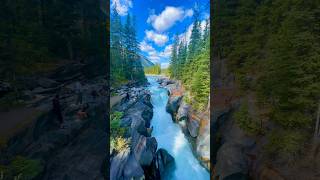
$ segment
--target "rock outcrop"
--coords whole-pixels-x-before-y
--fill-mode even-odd
[[[173,116],[175,116],[178,111],[178,109],[180,105],[182,98],[182,96],[176,96],[174,97],[170,96],[170,97],[167,104],[166,108],[167,112],[168,112]]]
[[[171,114],[173,118],[181,127],[186,135],[193,146],[193,150],[197,156],[198,159],[205,168],[210,169],[210,125],[209,114],[208,110],[210,109],[209,106],[205,112],[197,112],[189,105],[183,100],[183,88],[180,83],[175,81],[166,79],[164,79],[157,81],[168,90],[169,98],[166,108],[167,112]]]
[[[90,79],[80,80],[83,85],[83,104],[87,104],[88,107],[86,111],[87,117],[79,119],[77,113],[81,106],[76,104],[77,95],[74,92],[74,82],[64,82],[63,87],[60,82],[43,78],[39,82],[43,88],[51,88],[54,86],[62,87],[57,90],[48,91],[45,93],[32,90],[31,100],[25,102],[30,106],[35,108],[41,110],[42,114],[37,117],[27,128],[9,140],[7,150],[7,157],[21,155],[29,158],[41,160],[45,166],[44,170],[41,174],[41,179],[105,179],[107,171],[103,168],[104,166],[107,152],[105,148],[107,144],[107,123],[106,119],[107,115],[106,109],[107,101],[106,89],[105,88],[106,81],[102,76]],[[51,98],[58,91],[60,95],[60,101],[64,122],[63,129],[59,128],[59,124],[55,114],[51,111],[52,107]],[[90,92],[95,91],[99,91],[98,97],[93,97]],[[35,99],[33,98],[41,96],[41,99]]]
[[[170,171],[168,170],[174,168],[174,158],[165,150],[161,148],[156,152],[156,153],[155,157],[152,162],[150,166],[144,167],[145,168],[146,176],[147,179],[163,179],[167,176],[166,172]]]
[[[157,142],[155,138],[151,136],[152,127],[150,129],[150,124],[153,114],[150,93],[144,89],[146,88],[138,86],[130,88],[128,86],[124,86],[117,90],[118,94],[124,94],[129,93],[129,99],[122,101],[113,107],[113,111],[120,111],[125,113],[121,121],[121,126],[128,127],[129,136],[131,140],[129,153],[120,152],[113,157],[110,166],[111,166],[112,180],[130,179],[135,178],[139,179],[143,178],[148,179],[161,179],[164,175],[164,170],[169,164],[173,164],[173,157],[168,154],[165,150],[161,149],[157,151]]]

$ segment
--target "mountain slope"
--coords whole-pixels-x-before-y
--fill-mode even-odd
[[[146,56],[141,55],[140,56],[140,60],[143,67],[150,67],[156,65],[145,57]]]

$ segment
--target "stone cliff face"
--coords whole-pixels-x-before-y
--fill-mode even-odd
[[[128,93],[130,97],[129,100],[122,99],[118,104],[113,107],[112,111],[120,111],[124,113],[124,115],[121,120],[121,125],[128,128],[127,137],[131,139],[130,148],[124,151],[117,153],[112,153],[110,165],[110,179],[114,180],[131,179],[131,178],[160,179],[163,177],[165,170],[168,166],[174,162],[174,158],[162,149],[157,149],[157,142],[155,138],[151,136],[152,128],[150,128],[150,124],[153,114],[152,105],[150,101],[151,97],[145,86],[140,86],[138,87],[124,87],[119,89],[118,92],[120,95]]]
[[[21,94],[20,101],[24,103],[27,109],[39,112],[37,116],[33,116],[29,123],[16,134],[8,140],[7,147],[0,152],[1,156],[1,163],[10,162],[13,157],[20,156],[41,161],[42,170],[37,177],[41,179],[106,179],[106,169],[105,171],[107,152],[105,148],[107,144],[107,114],[106,110],[107,100],[107,80],[100,74],[92,73],[83,71],[90,65],[74,63],[70,63],[55,70],[36,77],[29,76],[17,78],[17,81],[21,81],[21,86],[18,87]],[[58,119],[52,110],[52,99],[57,92],[60,96],[60,103],[64,122],[63,124],[64,128],[60,128]],[[76,82],[81,82],[82,98],[82,104],[77,103]],[[86,112],[87,118],[78,118],[78,112],[85,104],[87,107]],[[16,118],[26,121],[27,119],[18,114],[11,118]],[[96,92],[95,97],[91,92]]]
[[[216,58],[212,66],[213,75],[212,84],[214,85],[212,89],[213,92],[211,100],[212,110],[211,116],[212,142],[213,154],[210,156],[214,158],[212,168],[214,173],[213,176],[220,179],[226,179],[229,177],[235,176],[238,178],[243,177],[241,178],[247,177],[250,166],[248,153],[253,149],[255,142],[252,138],[248,136],[238,127],[233,118],[233,113],[235,109],[237,109],[241,101],[241,98],[237,96],[237,87],[235,84],[233,74],[226,69],[226,60]]]
[[[176,123],[177,123],[181,126],[189,141],[192,145],[193,151],[197,158],[206,169],[210,170],[210,126],[209,113],[210,106],[203,112],[197,112],[189,105],[183,100],[184,92],[183,88],[180,83],[169,79],[164,78],[159,80],[159,82],[162,86],[167,88],[169,94],[169,98],[168,103],[166,107],[167,112],[171,114]]]
[[[212,166],[213,178],[226,179],[248,179],[248,178],[265,180],[274,179],[286,179],[283,174],[286,168],[280,170],[281,168],[275,166],[273,162],[269,160],[264,156],[263,147],[266,142],[266,137],[259,135],[249,135],[242,130],[238,125],[234,117],[234,113],[239,107],[243,103],[243,99],[249,95],[239,95],[239,91],[235,81],[233,73],[228,71],[226,67],[226,60],[224,59],[215,58],[212,67],[213,74],[212,85],[213,83],[212,92],[213,92],[211,102],[212,107],[211,118],[212,141],[211,148],[213,148],[212,155],[214,164]],[[250,111],[255,111],[256,105],[252,104]]]

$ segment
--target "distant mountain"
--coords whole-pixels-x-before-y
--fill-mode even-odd
[[[156,65],[145,57],[146,56],[140,55],[140,56],[140,60],[142,64],[143,67],[148,67]]]

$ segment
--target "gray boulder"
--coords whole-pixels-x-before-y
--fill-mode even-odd
[[[132,178],[136,179],[136,178],[140,179],[144,177],[144,172],[138,161],[135,158],[133,154],[130,154],[130,155],[124,168],[123,173],[125,179],[132,179]]]
[[[177,113],[176,118],[177,121],[186,120],[188,119],[188,115],[190,107],[191,106],[187,105],[183,100],[181,104],[182,105],[180,105]]]
[[[174,97],[170,97],[168,102],[166,106],[166,108],[167,112],[171,114],[173,117],[177,112],[179,107],[182,99],[182,96],[178,96]]]
[[[110,180],[117,180],[124,179],[124,177],[123,172],[126,166],[127,162],[129,158],[130,151],[129,150],[125,150],[120,152],[111,160],[110,171]],[[129,174],[128,172],[127,174]]]
[[[247,160],[244,154],[242,153],[241,148],[234,144],[226,143],[222,145],[218,151],[217,156],[217,163],[215,167],[216,169],[216,176],[218,176],[222,179],[233,174],[242,172],[245,173],[248,171],[248,167]]]
[[[189,132],[192,137],[197,137],[198,135],[199,130],[199,126],[200,126],[198,121],[196,120],[194,120],[190,118],[187,122],[187,127]]]
[[[160,173],[160,174],[162,178],[165,171],[168,166],[174,163],[174,158],[164,149],[161,148],[157,151],[156,156],[156,164]]]
[[[132,134],[132,138],[131,143],[132,141],[132,146],[133,152],[138,162],[139,160],[139,164],[143,166],[149,166],[151,163],[156,152],[157,146],[157,142],[155,138],[153,137],[146,137],[140,134],[136,131],[133,131]]]

